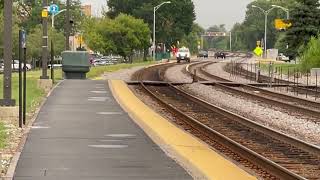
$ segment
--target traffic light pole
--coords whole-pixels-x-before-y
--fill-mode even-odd
[[[42,77],[41,75],[40,79],[49,79],[48,75],[47,74],[47,70],[48,52],[48,20],[47,18],[49,17],[43,17],[42,21],[43,29],[42,46]],[[43,7],[44,9],[47,8],[48,4],[47,0],[43,0]]]
[[[70,0],[66,0],[66,15],[65,30],[65,38],[66,36],[65,43],[65,50],[70,50],[69,42],[70,30]]]
[[[13,4],[12,0],[4,0],[4,35],[3,33],[4,41],[4,59],[3,86],[3,99],[0,99],[0,106],[15,106],[15,101],[12,97],[12,85],[11,87],[12,81],[12,52],[12,10]]]

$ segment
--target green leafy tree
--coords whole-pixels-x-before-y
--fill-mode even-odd
[[[30,31],[27,37],[27,53],[28,59],[39,59],[41,58],[42,48],[42,25],[38,25]],[[57,30],[52,30],[54,29],[49,28],[49,37],[48,42],[49,47],[48,48],[50,54],[51,46],[51,40],[55,41],[54,42],[54,51],[56,55],[60,55],[61,53],[64,49],[64,36],[62,32],[58,32]]]
[[[193,53],[197,53],[198,51],[198,47],[199,43],[201,40],[201,34],[202,36],[205,30],[200,26],[196,23],[194,23],[192,27],[192,32],[184,37],[181,42],[181,46],[185,46],[188,47],[192,54]]]
[[[4,0],[0,0],[0,11],[2,11],[4,7]]]
[[[85,41],[89,48],[96,52],[99,52],[103,54],[109,54],[116,51],[116,46],[113,41],[112,36],[114,31],[116,31],[115,27],[114,26],[113,20],[106,18],[99,19],[95,18],[87,18],[83,25],[84,37]]]
[[[42,21],[41,12],[43,8],[42,5],[42,0],[36,0],[34,1],[30,1],[29,6],[31,7],[30,16],[20,25],[23,27],[28,31],[30,31],[37,26],[37,25],[42,23]],[[71,2],[70,7],[70,15],[71,15],[70,19],[74,22],[72,26],[72,33],[74,33],[78,31],[84,18],[83,17],[81,11],[81,3],[79,0],[75,0],[73,1],[69,1]],[[64,32],[65,23],[65,19],[66,15],[65,12],[61,12],[63,13],[55,17],[55,29],[56,29],[60,32]],[[58,0],[54,2],[60,7],[60,10],[65,9],[66,9],[66,7],[65,2],[60,1],[62,0]],[[49,13],[48,22],[48,26],[51,26],[51,17]]]
[[[309,41],[312,36],[317,36],[318,32],[319,32],[320,22],[320,14],[319,5],[320,5],[318,0],[297,0],[298,3],[294,4],[292,8],[291,13],[292,27],[287,31],[286,36],[284,39],[284,43],[288,44],[288,48],[286,51],[287,54],[294,57],[298,55],[300,47],[306,45]]]
[[[205,37],[205,41],[207,41],[207,45],[209,50],[211,48],[218,49],[227,49],[229,47],[228,42],[229,42],[229,38],[227,37]],[[224,24],[219,24],[221,25],[216,25],[212,26],[207,29],[207,32],[223,32],[227,33],[227,31]]]
[[[319,36],[317,37],[311,37],[311,38],[304,51],[301,55],[301,63],[300,65],[302,70],[306,72],[310,70],[312,68],[320,68],[320,58],[319,60],[320,54],[320,40]]]
[[[118,29],[118,31],[113,33],[114,41],[114,42],[117,48],[117,54],[118,54],[126,58],[129,58],[129,61],[132,62],[132,57],[134,53],[135,50],[141,50],[150,45],[150,31],[148,25],[143,22],[144,21],[140,19],[136,19],[133,17],[128,15],[122,14],[121,14],[117,17],[116,17],[114,21],[116,29]]]
[[[40,59],[41,55],[42,47],[42,25],[38,25],[32,29],[28,34],[27,38],[27,51],[28,59]]]
[[[89,48],[95,51],[105,54],[109,54],[111,53],[118,54],[131,61],[132,61],[132,57],[135,51],[144,49],[150,45],[150,31],[148,25],[141,20],[125,14],[121,14],[114,19],[104,18],[100,19],[94,18],[88,18],[84,24],[84,37],[87,44]]]
[[[292,9],[290,5],[295,4],[295,0],[281,0],[283,1],[275,0],[271,0],[267,1],[263,0],[255,0],[247,5],[247,9],[244,22],[235,24],[231,31],[232,31],[233,37],[232,43],[233,45],[233,50],[243,50],[252,51],[256,46],[256,41],[261,41],[264,37],[264,20],[265,16],[261,11],[256,8],[253,8],[252,5],[258,6],[266,10],[267,10],[273,7],[270,5],[279,5],[287,8]],[[278,18],[282,19],[286,17],[286,12],[280,9],[276,8],[271,11],[268,15],[267,28],[267,48],[273,48],[278,39],[282,34],[276,30],[274,26],[274,20]]]
[[[166,45],[175,44],[181,40],[184,36],[189,34],[192,30],[193,21],[195,20],[194,3],[190,0],[171,0],[171,4],[164,5],[157,11],[156,18],[156,25],[157,41],[160,42],[168,44]],[[108,0],[107,4],[110,10],[105,14],[112,18],[113,18],[122,13],[128,14],[134,16],[134,17],[143,19],[147,23],[148,23],[151,30],[153,27],[153,8],[164,1],[158,0],[151,0],[147,1],[139,0]]]

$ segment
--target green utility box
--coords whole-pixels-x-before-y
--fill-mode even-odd
[[[84,51],[66,51],[62,52],[62,69],[65,74],[65,78],[68,79],[86,79],[86,73],[90,71],[89,54],[88,52]]]
[[[156,53],[156,60],[169,59],[170,59],[170,53],[168,52],[158,52],[160,53]]]

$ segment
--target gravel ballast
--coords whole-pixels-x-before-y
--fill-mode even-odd
[[[245,99],[242,97],[236,96],[216,88],[199,84],[188,84],[181,87],[185,90],[204,99],[209,102],[218,106],[229,110],[235,113],[248,118],[261,124],[302,140],[320,146],[320,125],[312,121],[306,117],[301,117],[299,114],[291,115],[285,112],[281,112],[281,109],[277,110],[274,108],[256,101]],[[186,65],[184,64],[175,66],[168,69],[165,74],[166,81],[177,82],[183,82],[188,83],[192,82],[192,78],[184,73]],[[249,81],[240,77],[232,77],[229,73],[224,71],[223,67],[229,60],[213,64],[207,67],[208,71],[211,73],[227,79],[242,83],[248,83]]]
[[[261,124],[274,129],[279,130],[284,133],[289,135],[316,145],[320,146],[320,124],[311,121],[306,118],[302,117],[297,117],[289,115],[280,111],[275,110],[271,108],[265,107],[265,105],[256,103],[256,102],[243,98],[224,92],[217,88],[212,87],[200,84],[191,84],[182,86],[183,89],[206,100],[207,101],[220,107],[230,110],[230,111],[248,118]]]

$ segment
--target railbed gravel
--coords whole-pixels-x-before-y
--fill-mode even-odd
[[[285,134],[289,135],[308,142],[315,145],[320,146],[320,124],[311,121],[304,117],[292,116],[286,113],[267,107],[263,104],[260,104],[251,100],[236,96],[227,92],[221,90],[217,88],[200,84],[189,84],[181,86],[181,88],[191,93],[192,94],[200,97],[211,103],[235,113],[245,117],[265,126],[278,130]]]
[[[129,81],[131,80],[131,76],[137,71],[142,69],[146,66],[137,66],[139,67],[134,67],[127,69],[123,69],[118,71],[105,73],[102,76],[102,78],[106,80],[112,80],[110,79],[117,80]]]
[[[165,73],[165,79],[166,81],[175,82],[188,83],[192,83],[193,80],[192,80],[191,76],[186,75],[184,72],[186,72],[186,68],[187,64],[184,63],[184,64],[174,66],[167,69]]]
[[[315,145],[320,146],[320,125],[312,121],[307,118],[296,115],[292,116],[284,112],[278,111],[273,108],[266,105],[262,105],[256,101],[245,99],[242,97],[236,96],[231,94],[209,86],[203,85],[197,83],[195,84],[187,84],[180,87],[185,90],[210,102],[211,103],[223,108],[227,109],[235,113],[257,122],[263,125],[280,131],[284,133],[297,138],[308,142]],[[165,76],[166,80],[173,82],[184,82],[188,83],[192,82],[192,78],[184,73],[186,64],[182,65],[178,65],[170,68],[166,71]],[[224,71],[223,68],[227,60],[222,62],[213,64],[213,65],[206,67],[215,72],[213,73],[222,77],[227,78],[236,82],[249,82],[246,79],[238,77],[230,77],[230,74]]]

